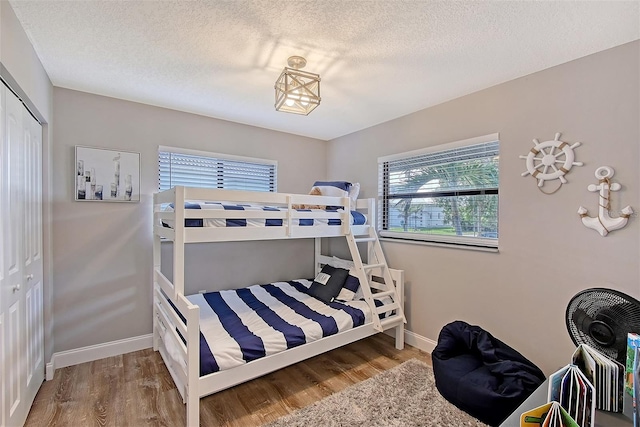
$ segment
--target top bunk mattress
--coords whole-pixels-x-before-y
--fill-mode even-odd
[[[371,321],[371,311],[365,300],[356,300],[345,302],[337,301],[325,303],[305,292],[313,281],[305,279],[252,286],[246,288],[191,295],[186,298],[200,307],[200,376],[239,366],[260,358],[267,356],[363,325]],[[379,301],[375,301],[377,306],[391,301],[388,296]]]
[[[185,227],[268,227],[273,226],[278,227],[286,224],[286,220],[273,218],[185,218]],[[278,207],[248,204],[237,204],[225,202],[185,202],[185,209],[196,210],[245,211],[260,212],[258,211],[271,212],[285,212],[289,209],[285,207]],[[293,219],[293,226],[338,226],[342,224],[341,219],[323,218],[297,218]],[[363,225],[367,223],[367,219],[365,215],[357,211],[351,211],[350,220],[350,225]],[[331,212],[342,213],[342,209],[328,207],[325,209],[294,209],[298,212],[315,212],[322,213]],[[163,226],[173,228],[174,224],[172,220],[166,219],[162,221]],[[166,211],[173,211],[173,205],[166,207]]]

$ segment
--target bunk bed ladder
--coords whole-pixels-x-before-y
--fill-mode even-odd
[[[397,324],[400,317],[405,324],[406,322],[403,309],[403,304],[394,284],[378,237],[375,228],[369,226],[367,234],[355,236],[351,230],[346,236],[353,262],[360,282],[370,286],[362,286],[364,297],[374,313],[373,320],[375,329],[382,332],[388,324]],[[363,263],[358,243],[367,242],[367,264]],[[375,305],[374,298],[382,298],[386,296],[390,297],[393,302],[377,307]],[[381,278],[382,282],[372,280],[374,270],[380,273],[375,275]],[[380,319],[380,315],[384,315],[384,319]]]

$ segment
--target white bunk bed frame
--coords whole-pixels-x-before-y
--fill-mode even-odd
[[[387,268],[375,231],[375,199],[358,200],[355,208],[368,216],[367,225],[349,225],[351,207],[349,198],[341,198],[290,194],[177,187],[154,194],[154,233],[153,256],[154,267],[153,348],[160,353],[186,405],[186,426],[199,426],[199,402],[201,398],[347,344],[360,340],[384,330],[395,329],[395,344],[398,349],[404,348],[404,315],[401,303],[376,308],[371,297],[389,295],[399,302],[404,302],[404,271]],[[333,264],[333,258],[321,254],[321,237],[346,236],[366,299],[370,307],[372,320],[364,325],[268,356],[234,368],[200,376],[200,352],[199,307],[191,303],[184,295],[184,267],[185,245],[190,243],[309,238],[315,238],[315,264],[317,272],[325,264]],[[283,219],[283,227],[184,227],[187,218],[219,218],[223,219],[254,218]],[[280,211],[253,211],[184,209],[185,201],[223,201],[233,203],[247,203],[286,207]],[[161,272],[161,243],[163,239],[173,242],[173,283]],[[291,206],[300,204],[342,206],[345,212],[299,212]],[[298,226],[296,220],[306,218],[341,219],[341,226]],[[356,242],[367,242],[367,259],[376,256],[377,264],[363,264]],[[174,228],[163,227],[162,220],[173,221]],[[162,210],[169,202],[176,208],[172,211]],[[380,321],[378,313],[392,313]],[[392,281],[391,290],[384,284]]]

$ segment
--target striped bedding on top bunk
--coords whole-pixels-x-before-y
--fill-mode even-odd
[[[208,218],[204,219],[194,218],[187,218],[185,221],[185,227],[244,227],[251,226],[258,227],[283,226],[284,220],[280,219],[251,218],[243,219]],[[185,209],[217,210],[270,211],[286,211],[287,207],[274,207],[257,205],[241,204],[235,204],[220,202],[185,202]],[[306,226],[341,225],[341,219],[313,218],[306,218],[304,219],[294,219],[294,226]],[[351,225],[362,225],[366,223],[366,215],[356,211],[351,211],[350,221]],[[322,209],[295,209],[299,212],[339,212],[343,211],[335,208],[328,207],[326,210]],[[173,222],[169,220],[163,220],[164,227],[173,227]],[[173,211],[173,207],[169,206],[166,211]]]
[[[311,296],[304,291],[313,283],[305,279],[293,281],[251,286],[246,288],[186,296],[190,301],[200,307],[200,376],[242,365],[248,362],[317,340],[364,324],[370,321],[370,309],[365,301],[333,302],[327,304]]]

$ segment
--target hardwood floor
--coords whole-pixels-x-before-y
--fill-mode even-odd
[[[25,425],[29,427],[56,426],[132,426],[182,426],[185,422],[185,406],[159,354],[150,349],[140,351],[56,370],[53,381],[46,381],[39,391]],[[413,357],[431,364],[430,355],[407,345],[404,350],[395,350],[393,338],[382,333],[315,357],[275,372],[204,398],[200,400],[201,425],[239,427],[260,426],[397,365]]]

